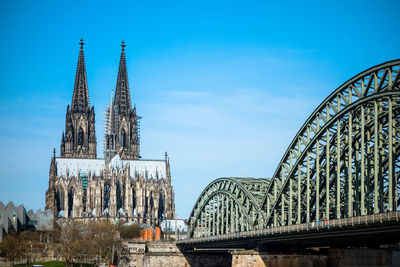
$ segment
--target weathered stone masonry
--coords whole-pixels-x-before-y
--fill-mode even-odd
[[[106,122],[104,134],[104,159],[97,158],[97,144],[95,130],[95,117],[94,106],[90,107],[82,40],[81,40],[75,81],[71,106],[67,106],[65,130],[62,135],[60,157],[56,157],[55,150],[50,164],[49,187],[46,193],[46,209],[51,210],[56,217],[76,218],[80,217],[123,217],[129,220],[157,225],[164,219],[173,219],[175,215],[174,194],[171,182],[170,163],[166,152],[164,160],[145,160],[140,158],[139,121],[142,118],[136,115],[136,108],[131,106],[131,102],[125,55],[125,45],[123,41],[115,94],[106,112]]]

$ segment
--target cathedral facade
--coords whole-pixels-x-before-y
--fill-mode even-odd
[[[139,147],[139,122],[141,118],[136,113],[136,108],[132,106],[127,71],[124,41],[121,45],[122,48],[116,85],[115,93],[105,113],[106,123],[104,133],[104,158],[97,158],[97,142],[95,128],[95,114],[94,107],[90,105],[83,47],[84,43],[81,38],[78,61],[71,105],[67,105],[65,125],[65,130],[62,134],[59,158],[54,150],[50,166],[49,179],[49,187],[46,193],[46,210],[51,210],[55,217],[76,218],[99,217],[122,217],[135,222],[157,225],[164,219],[175,219],[174,191],[171,184],[170,163],[166,152],[163,160],[147,160],[141,159]]]

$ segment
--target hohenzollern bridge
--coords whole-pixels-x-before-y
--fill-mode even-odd
[[[271,178],[262,179],[233,177],[216,179],[205,188],[198,198],[190,215],[188,230],[188,239],[178,242],[178,246],[187,251],[195,249],[241,248],[246,249],[263,249],[293,246],[301,247],[353,245],[366,246],[400,242],[400,60],[394,60],[373,67],[362,72],[349,80],[332,92],[315,110],[305,122],[291,142]]]

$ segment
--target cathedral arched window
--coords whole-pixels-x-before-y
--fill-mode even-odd
[[[75,138],[74,133],[74,128],[71,124],[70,126],[69,124],[68,129],[66,132],[66,135],[67,139],[68,139],[73,142],[74,142]]]
[[[159,194],[159,198],[158,213],[158,217],[160,218],[158,218],[160,222],[165,218],[164,211],[165,213],[165,197],[162,191]]]
[[[110,199],[111,187],[108,183],[104,185],[104,204],[103,211],[102,215],[105,216],[109,216]]]
[[[154,203],[153,197],[153,194],[151,194],[150,199],[150,210],[149,208],[150,217],[154,216],[153,215]]]
[[[64,191],[62,189],[58,189],[56,192],[55,196],[56,200],[56,207],[57,215],[60,211],[64,210]]]
[[[148,204],[149,198],[147,197],[145,197],[145,201],[144,214],[142,215],[147,216],[148,216]]]
[[[136,189],[132,188],[132,213],[134,217],[136,214],[136,197],[135,190]]]
[[[117,203],[117,211],[118,213],[120,209],[123,208],[123,195],[121,185],[119,181],[118,180],[116,189]]]
[[[126,133],[124,129],[123,129],[120,135],[120,146],[123,147],[126,145]]]
[[[73,212],[74,208],[74,188],[70,188],[70,190],[68,192],[68,217],[74,216]]]
[[[81,128],[79,128],[78,133],[78,145],[83,145],[84,143],[84,136],[83,129]]]

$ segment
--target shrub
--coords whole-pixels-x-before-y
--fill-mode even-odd
[[[139,225],[135,224],[133,224],[129,226],[125,226],[123,225],[119,227],[120,237],[123,238],[136,238],[140,237],[140,232],[142,229]]]

